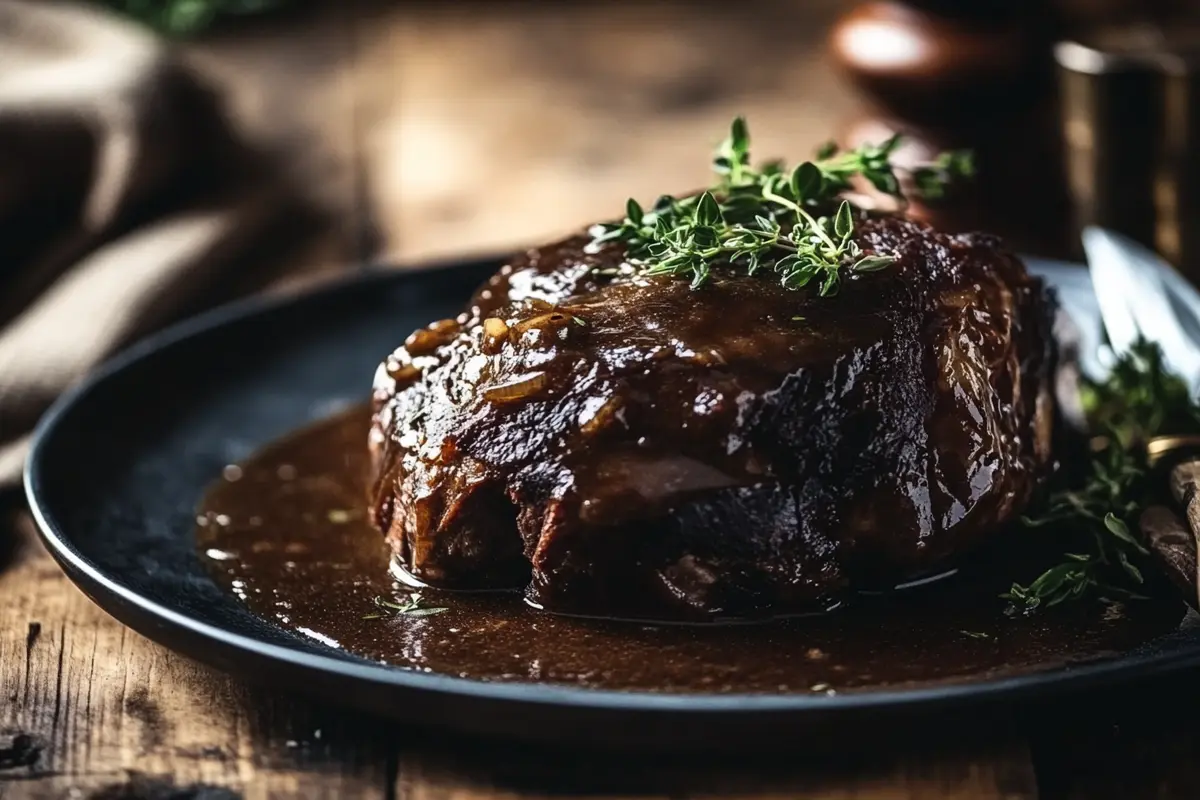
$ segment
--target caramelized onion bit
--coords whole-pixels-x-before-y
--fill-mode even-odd
[[[567,316],[561,312],[552,312],[543,314],[515,323],[513,328],[518,336],[531,329],[541,330],[550,327],[557,327],[567,320]]]
[[[508,326],[504,320],[494,317],[483,320],[483,340],[482,347],[485,353],[493,354],[500,351],[509,331]]]
[[[612,396],[590,417],[581,423],[580,430],[583,435],[590,437],[608,427],[623,407],[623,400],[618,396]]]
[[[542,346],[572,340],[583,334],[585,327],[579,319],[573,315],[557,309],[516,323],[511,328],[515,339],[521,339],[529,331],[535,332],[531,340]]]
[[[545,372],[533,372],[509,380],[503,383],[491,386],[483,390],[482,394],[485,400],[494,403],[504,403],[523,399],[533,395],[545,388],[550,381]]]
[[[452,319],[444,319],[432,323],[425,328],[413,332],[405,341],[405,347],[411,356],[427,355],[452,340],[459,330],[459,323]]]
[[[388,374],[393,380],[397,390],[404,388],[413,382],[420,376],[421,372],[418,368],[410,364],[401,364],[397,362],[389,362],[388,367]]]

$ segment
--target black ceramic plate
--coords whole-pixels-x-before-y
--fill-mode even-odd
[[[478,733],[537,737],[564,743],[743,747],[865,725],[876,729],[888,718],[923,716],[951,709],[981,711],[1072,690],[1103,686],[1200,663],[1200,635],[1181,631],[1118,659],[1019,677],[906,691],[878,691],[830,696],[710,696],[612,692],[533,684],[479,682],[389,668],[301,639],[253,615],[211,581],[193,550],[194,508],[204,488],[226,464],[246,457],[261,444],[363,398],[378,359],[418,325],[455,314],[470,291],[498,266],[493,260],[421,270],[367,275],[294,300],[246,302],[218,310],[142,342],[104,367],[55,405],[37,429],[26,477],[28,496],[49,549],[73,581],[113,616],[157,642],[226,671],[407,721]],[[1039,265],[1061,288],[1067,306],[1093,334],[1095,311],[1084,271],[1067,266]]]

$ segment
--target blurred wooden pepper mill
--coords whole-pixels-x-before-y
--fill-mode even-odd
[[[1014,247],[1053,256],[1066,256],[1071,251],[1070,207],[1062,163],[1062,145],[1056,102],[1053,44],[1059,33],[1057,20],[1039,0],[868,0],[845,13],[831,31],[829,42],[833,62],[847,75],[866,101],[863,116],[849,122],[840,137],[846,145],[881,140],[896,130],[905,134],[908,144],[897,155],[898,160],[924,160],[944,149],[973,149],[978,172],[974,184],[957,190],[936,206],[914,205],[913,211],[950,230],[987,230],[1001,235]]]

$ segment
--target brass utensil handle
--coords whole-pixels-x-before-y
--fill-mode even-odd
[[[1151,466],[1173,469],[1179,463],[1192,460],[1200,460],[1200,435],[1194,434],[1187,435],[1167,435],[1154,437],[1147,442],[1146,447],[1147,458]]]
[[[1147,458],[1152,467],[1165,475],[1172,495],[1184,511],[1184,520],[1173,510],[1160,506],[1148,507],[1139,519],[1139,526],[1153,555],[1169,579],[1180,591],[1186,602],[1194,608],[1200,609],[1200,562],[1198,558],[1200,527],[1200,435],[1157,436],[1147,443]]]

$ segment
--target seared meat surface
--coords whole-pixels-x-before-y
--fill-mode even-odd
[[[478,291],[463,315],[416,332],[379,367],[374,386],[372,509],[403,568],[426,584],[463,589],[523,587],[532,603],[557,611],[646,618],[702,619],[801,612],[829,607],[849,590],[886,587],[936,570],[971,549],[1021,512],[1048,466],[1052,422],[1053,302],[1040,282],[990,236],[942,234],[915,220],[862,216],[853,235],[865,252],[896,255],[889,269],[845,276],[835,297],[782,289],[770,273],[721,268],[698,290],[679,278],[646,276],[625,263],[619,243],[590,252],[586,235],[531,251],[506,266]]]

